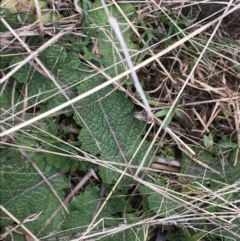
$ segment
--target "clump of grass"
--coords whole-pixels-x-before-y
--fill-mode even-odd
[[[222,8],[217,5],[219,13],[211,18],[195,14],[196,4],[190,1],[184,6],[180,3],[165,4],[152,1],[141,3],[108,2],[103,6],[97,2],[51,3],[44,5],[28,2],[18,5],[13,1],[4,1],[2,5],[13,11],[1,10],[1,22],[3,29],[1,51],[2,84],[1,97],[1,177],[2,181],[1,212],[4,222],[0,227],[2,238],[19,240],[27,237],[37,241],[46,238],[50,240],[153,240],[199,240],[239,240],[239,179],[240,113],[239,100],[240,72],[239,45],[235,35],[228,32],[231,23],[230,18],[239,14],[239,4],[230,2]],[[130,131],[127,135],[121,132],[124,128]],[[203,9],[208,6],[198,3]],[[193,15],[189,12],[192,5]],[[135,134],[137,139],[130,139]],[[130,123],[127,128],[123,124]],[[25,213],[20,211],[26,207]],[[118,150],[114,152],[104,150]]]

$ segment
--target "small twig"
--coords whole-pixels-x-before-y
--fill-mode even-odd
[[[177,173],[181,170],[180,169],[173,166],[170,166],[162,164],[156,163],[152,163],[150,167],[157,170],[163,171],[163,170],[165,171]]]

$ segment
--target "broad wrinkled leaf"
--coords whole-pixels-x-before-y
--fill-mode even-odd
[[[121,91],[113,91],[113,87],[109,86],[101,90],[78,102],[78,105],[83,107],[78,111],[84,122],[84,123],[75,116],[74,117],[77,123],[82,126],[82,129],[79,136],[79,140],[82,144],[81,148],[93,155],[100,155],[103,160],[108,160],[123,163],[125,163],[121,154],[120,148],[128,161],[132,158],[140,143],[145,132],[145,123],[139,121],[138,119],[134,118],[132,113],[133,105]],[[99,76],[97,76],[79,85],[78,93],[81,94],[104,82]],[[105,183],[113,183],[120,175],[115,171],[110,170],[104,167],[100,167],[100,174]],[[138,165],[141,161],[149,145],[147,142],[144,142],[134,159],[133,164]]]

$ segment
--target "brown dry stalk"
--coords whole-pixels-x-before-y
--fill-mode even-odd
[[[19,5],[23,8],[24,8],[29,11],[33,11],[31,12],[36,13],[36,8],[27,1],[25,0],[18,0]]]

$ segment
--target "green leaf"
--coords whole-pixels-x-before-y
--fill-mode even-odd
[[[165,196],[156,192],[149,188],[141,185],[139,189],[144,198],[143,203],[145,205],[145,209],[147,210],[151,210],[155,213],[162,217],[168,217],[173,215],[178,214],[184,209],[184,207],[176,208],[179,203],[180,199],[183,199],[176,193],[173,194],[175,195],[170,195],[166,194]],[[165,188],[165,184],[163,180],[159,179],[155,179],[154,181],[154,185]],[[178,197],[179,199],[175,199],[175,197]],[[150,182],[152,183],[152,179]]]
[[[2,109],[1,111],[1,118],[5,115],[12,114],[12,112],[19,111],[23,108],[23,103],[19,103],[23,101],[23,100],[22,96],[17,92],[13,90],[13,87],[11,83],[7,85],[6,85],[3,92],[0,95],[0,108]],[[12,103],[13,94],[14,92],[14,103]],[[4,114],[2,114],[5,111],[3,110],[8,111]]]
[[[117,241],[121,241],[125,239],[126,240],[137,241],[144,240],[145,236],[144,231],[143,229],[132,228],[112,235],[105,238],[102,238],[101,241],[113,241],[111,240]]]
[[[160,111],[157,111],[154,115],[157,117],[161,117],[166,116],[169,111],[169,109],[164,109]]]
[[[75,197],[72,201],[69,207],[70,213],[67,217],[63,226],[64,231],[69,229],[83,232],[86,228],[91,222],[93,218],[93,215],[96,209],[98,202],[101,201],[101,205],[105,199],[99,200],[99,187],[95,186],[88,185],[80,195]],[[94,230],[100,229],[104,227],[109,227],[113,226],[118,225],[118,221],[113,218],[117,213],[123,210],[124,205],[126,205],[126,201],[124,199],[120,199],[115,197],[110,199],[107,203],[98,217],[96,223],[104,217],[104,221],[100,222],[99,224],[95,226]]]
[[[175,106],[172,111],[168,117],[168,118],[165,123],[164,126],[165,129],[169,124],[174,116],[175,116],[176,112],[175,110],[179,102],[178,100]],[[164,109],[155,113],[154,115],[157,117],[163,117],[167,115],[170,110],[168,109],[170,108],[165,108],[167,109]]]
[[[19,153],[14,157],[14,152],[6,150],[1,150],[1,161],[0,163],[1,167],[0,176],[1,180],[0,185],[0,202],[7,210],[19,220],[23,221],[31,215],[44,211],[36,220],[25,223],[26,227],[36,234],[43,228],[41,235],[46,235],[57,229],[64,219],[63,212],[59,212],[54,218],[51,223],[44,228],[43,227],[45,223],[50,217],[56,209],[56,207],[60,205],[60,202],[49,187],[35,169],[30,165],[25,165],[25,161],[21,160],[22,154],[16,150],[14,151]],[[69,188],[69,184],[67,179],[60,174],[49,180],[51,184],[60,198],[63,199],[65,194],[64,192],[64,188]],[[32,157],[37,165],[47,178],[48,177],[52,176],[55,172],[52,167],[50,172],[48,166],[43,160],[43,155],[33,155]],[[14,225],[14,221],[8,218],[4,212],[0,211],[1,221],[1,226]]]
[[[219,146],[222,148],[227,148],[225,149],[230,148],[234,148],[232,149],[238,148],[238,145],[237,144],[232,142],[228,140],[229,141],[223,141],[225,140],[219,142]]]
[[[103,27],[107,25],[108,23],[108,17],[103,7],[102,6],[101,1],[95,1],[91,6],[91,11],[89,11],[89,16],[92,22],[93,22],[99,27]],[[125,22],[123,19],[123,17],[120,11],[112,4],[113,5],[108,6],[108,9],[111,15],[117,19],[119,23],[121,23]],[[121,9],[124,13],[127,16],[132,15],[134,13],[135,9],[134,5],[129,3],[125,4],[123,4],[119,5]]]
[[[44,50],[40,56],[40,58],[48,68],[51,71],[56,68],[56,65],[62,64],[66,63],[67,53],[66,49],[62,47],[59,45],[52,45],[45,50]]]
[[[83,169],[82,167],[84,166],[81,161],[73,158],[69,158],[69,156],[65,156],[63,155],[71,153],[71,155],[77,154],[77,151],[73,148],[61,142],[46,135],[48,133],[53,135],[55,132],[55,130],[51,131],[51,126],[47,126],[42,123],[39,127],[38,131],[33,131],[34,135],[28,136],[20,135],[16,136],[16,142],[19,146],[23,146],[27,147],[36,148],[36,151],[40,151],[37,149],[41,149],[44,153],[38,153],[38,156],[42,158],[42,161],[46,162],[50,166],[48,167],[62,172],[65,171],[72,171],[78,169]],[[34,155],[34,148],[30,154],[30,155]],[[45,154],[44,151],[49,152]],[[54,153],[48,153],[52,151]]]
[[[174,201],[175,197],[179,197],[178,196],[177,194],[174,194],[175,196],[171,198],[169,197],[164,197],[162,194],[154,193],[150,195],[149,194],[148,200],[149,204],[149,208],[160,215],[162,217],[168,217],[177,214],[179,214],[183,208],[179,209],[181,208],[176,209],[176,207],[179,201]]]
[[[21,83],[25,83],[33,78],[33,76],[35,72],[34,68],[28,63],[24,64],[19,70],[14,73],[13,76],[17,81]],[[25,59],[19,56],[15,56],[10,63],[11,66],[13,66],[13,68],[18,64],[24,60]]]
[[[0,55],[0,69],[2,69],[2,70],[6,67],[8,66],[12,59],[12,56],[8,54],[4,55],[2,55],[4,54]],[[11,53],[13,54],[15,52],[12,51]]]
[[[164,129],[167,128],[167,127],[171,121],[175,114],[175,110],[179,103],[179,100],[177,100],[173,108],[172,109],[170,114],[165,122],[163,126]]]
[[[216,154],[212,152],[206,150],[202,150],[199,148],[192,148],[196,154],[197,159],[206,164],[213,169],[219,172],[218,174],[209,169],[207,169],[197,164],[189,157],[183,153],[181,161],[182,164],[181,173],[189,175],[187,174],[191,173],[195,178],[195,179],[208,187],[211,186],[211,189],[214,190],[218,188],[221,188],[221,184],[218,182],[222,182],[226,183],[231,184],[239,180],[240,162],[238,162],[234,166],[234,160],[231,160],[225,163],[221,162]]]
[[[214,142],[213,141],[213,137],[212,133],[209,133],[209,135],[204,135],[203,140],[204,146],[210,150],[212,150]]]
[[[82,165],[79,159],[77,160],[72,158],[66,157],[60,154],[64,154],[63,150],[67,150],[68,151],[72,154],[76,153],[76,151],[74,149],[59,143],[57,143],[56,142],[55,147],[49,146],[45,146],[44,149],[54,152],[58,153],[61,155],[53,154],[47,154],[46,157],[46,161],[49,165],[50,164],[56,168],[60,171],[71,171],[79,169],[81,169]],[[58,148],[56,147],[61,148],[61,152]]]
[[[170,230],[167,234],[167,240],[172,241],[178,240],[191,241],[182,228],[177,228],[177,229],[175,228],[174,230]]]
[[[210,186],[214,189],[219,187],[219,185],[213,181],[216,180],[222,180],[222,177],[216,173],[201,166],[197,164],[189,157],[185,154],[183,153],[181,161],[182,164],[181,173],[189,175],[190,172],[193,177],[195,178],[191,180],[193,181],[195,180],[200,182],[205,185],[209,185],[210,182]],[[206,151],[202,151],[202,152],[198,149],[193,148],[197,156],[198,160],[202,161],[204,163],[212,168],[217,170],[217,171],[221,172],[221,164],[218,159],[215,155],[211,153]]]
[[[66,230],[71,228],[73,230],[84,231],[87,225],[89,225],[92,219],[92,216],[94,211],[96,207],[99,196],[99,188],[95,186],[87,186],[84,191],[84,192],[81,193],[81,195],[75,197],[72,201],[69,207],[70,213],[67,217],[66,221],[63,226],[63,230],[64,228]]]
[[[223,241],[231,241],[235,240],[237,241],[239,239],[240,229],[240,218],[236,218],[232,223],[232,225],[231,232],[227,232],[227,230],[221,230],[222,232],[221,231],[221,236],[223,235],[225,236],[225,240]],[[235,236],[239,235],[238,236],[238,237]]]
[[[20,27],[20,26],[17,15],[10,12],[10,10],[6,8],[0,8],[0,16],[4,18],[4,19],[11,27],[11,28],[15,29],[19,27]],[[0,22],[0,32],[8,31],[8,30],[2,22],[1,20]]]
[[[108,19],[104,9],[103,9],[100,1],[95,1],[92,5],[90,10],[88,14],[90,20],[96,28],[90,32],[94,37],[98,39],[98,53],[102,56],[103,60],[107,63],[107,67],[117,63],[122,59],[122,54],[121,47],[113,29],[109,26]],[[138,46],[131,41],[131,36],[134,32],[133,31],[120,12],[114,5],[108,7],[110,14],[116,18],[118,22],[123,35],[124,40],[129,51],[137,50]],[[113,77],[123,72],[127,68],[125,64],[121,63],[117,65],[106,70],[109,75]],[[134,13],[135,9],[133,5],[129,3],[119,5],[126,16],[130,17]]]
[[[12,120],[14,119],[11,116],[19,111],[21,111],[23,107],[23,99],[21,95],[14,89],[12,83],[9,83],[9,84],[5,86],[3,91],[4,92],[0,93],[0,121],[2,122],[1,125],[3,128],[8,129],[14,125],[15,124]],[[15,115],[19,118],[21,118],[21,112],[19,115]],[[6,118],[11,118],[6,121],[3,120]],[[3,131],[3,129],[0,130]]]
[[[71,99],[76,96],[76,88],[70,88],[70,85],[74,84],[80,80],[80,75],[77,69],[81,66],[81,62],[79,59],[77,54],[73,53],[69,53],[66,49],[59,45],[52,45],[45,50],[40,54],[40,58],[43,63],[49,70],[55,80],[62,89],[65,89],[65,94]],[[66,97],[61,93],[56,95],[59,91],[55,85],[52,80],[46,77],[36,70],[34,68],[31,64],[27,63],[21,68],[12,75],[19,83],[28,83],[28,104],[34,104],[39,101],[47,102],[47,105],[49,109],[53,108],[65,102],[66,102]],[[15,56],[10,63],[12,65],[17,64],[23,60],[23,58],[19,56]],[[69,110],[69,108],[65,108],[64,110]],[[51,98],[48,97],[55,95]],[[44,99],[48,98],[48,101]]]
[[[81,148],[95,156],[100,155],[103,160],[108,160],[123,163],[125,163],[121,155],[120,148],[128,161],[132,158],[141,141],[141,136],[143,136],[145,132],[145,123],[139,121],[138,119],[134,118],[132,113],[133,105],[121,91],[113,91],[113,87],[109,86],[101,90],[78,102],[79,106],[83,106],[79,113],[82,118],[80,121],[75,114],[74,118],[79,125],[83,127],[79,136],[79,140],[82,144]],[[79,95],[103,83],[103,79],[97,76],[79,84],[78,91]],[[105,183],[113,183],[118,179],[119,174],[104,167],[100,167],[100,175]],[[138,165],[141,161],[149,145],[147,142],[144,142],[135,158],[134,159],[133,164]]]

